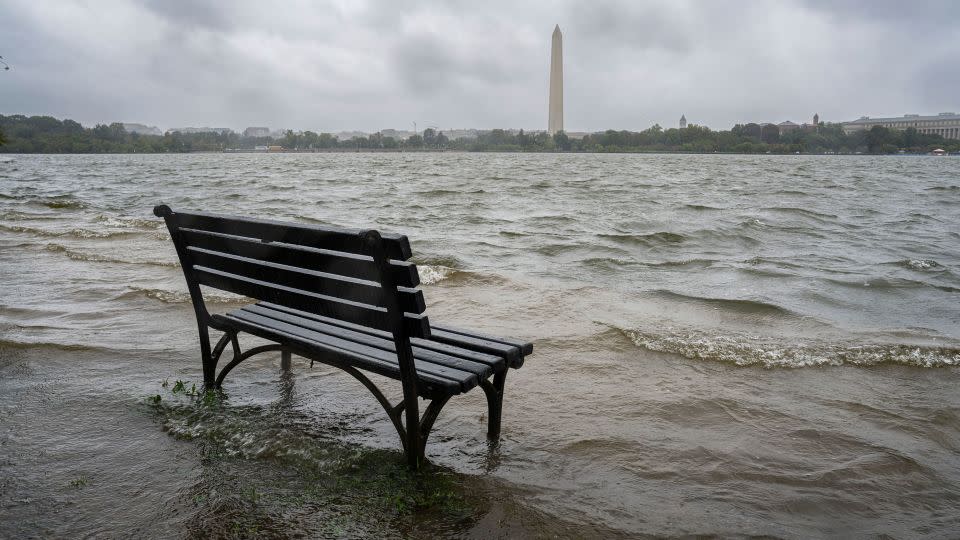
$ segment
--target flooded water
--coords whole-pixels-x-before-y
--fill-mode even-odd
[[[913,157],[441,154],[15,156],[0,163],[0,536],[371,537],[611,537],[707,535],[956,537],[960,532],[960,167],[958,159]],[[482,392],[454,398],[444,409],[426,450],[432,468],[413,477],[405,471],[395,431],[375,400],[349,375],[295,358],[292,375],[280,375],[277,356],[254,357],[229,375],[221,401],[189,395],[201,376],[195,321],[170,238],[150,209],[161,201],[175,208],[395,231],[410,236],[431,320],[534,341],[534,356],[508,377],[501,442],[487,444]],[[216,310],[234,309],[236,298],[213,297]],[[395,397],[400,384],[377,380]]]

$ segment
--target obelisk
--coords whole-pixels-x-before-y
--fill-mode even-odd
[[[551,62],[550,75],[549,100],[548,131],[551,135],[564,130],[563,115],[563,77],[562,54],[562,34],[557,24],[552,35]]]

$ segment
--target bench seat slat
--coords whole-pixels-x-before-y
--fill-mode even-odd
[[[488,378],[494,371],[499,372],[507,368],[504,360],[494,356],[456,348],[451,346],[431,347],[428,340],[419,340],[412,348],[413,355],[417,359],[470,372],[482,378]],[[243,319],[248,312],[285,322],[330,335],[341,337],[360,343],[367,344],[384,350],[396,355],[396,346],[392,339],[372,335],[322,322],[308,317],[294,315],[286,312],[272,309],[262,305],[249,305],[228,314],[234,317]]]
[[[522,347],[512,347],[503,343],[486,340],[479,337],[471,337],[453,333],[445,334],[441,332],[440,337],[435,336],[434,329],[437,325],[431,325],[431,335],[427,338],[417,338],[411,339],[411,344],[426,348],[460,356],[467,354],[476,354],[470,359],[489,364],[492,358],[498,360],[505,359],[511,367],[520,368],[523,362]],[[335,326],[390,339],[389,333],[303,311],[267,302],[260,302],[258,305],[304,317],[315,319]],[[492,366],[496,367],[496,361],[493,361]]]
[[[280,264],[365,280],[375,281],[379,279],[378,270],[371,257],[367,256],[312,247],[273,242],[264,243],[258,239],[208,231],[186,228],[181,228],[177,230],[187,245]],[[420,283],[415,264],[405,261],[392,260],[389,265],[395,281],[401,287],[417,287]]]
[[[433,325],[434,329],[462,335],[473,338],[502,343],[508,345],[519,348],[523,356],[531,355],[533,351],[533,345],[529,342],[524,342],[516,339],[499,337],[458,328],[447,325]]]
[[[295,335],[223,315],[212,315],[213,319],[218,325],[241,330],[264,339],[283,343],[296,353],[308,357],[322,358],[324,362],[336,365],[351,365],[383,376],[399,379],[399,367],[397,363],[382,360],[364,355],[348,349],[343,349],[303,339]],[[418,371],[418,392],[424,395],[435,393],[458,393],[461,386],[454,381],[427,373]]]
[[[200,212],[195,213],[173,213],[171,217],[177,226],[262,239],[267,242],[275,241],[306,246],[316,246],[321,245],[332,250],[358,254],[366,253],[360,230],[304,225],[252,218],[230,217]],[[387,233],[380,233],[389,259],[406,260],[411,254],[409,242],[406,236]]]
[[[431,340],[459,347],[466,348],[500,356],[506,359],[511,367],[518,368],[522,366],[524,357],[521,347],[509,345],[498,341],[494,341],[441,330],[437,330],[435,326],[431,328]]]
[[[382,289],[379,283],[274,263],[190,246],[187,250],[193,263],[207,268],[211,268],[266,282],[370,305],[382,306],[383,298]],[[414,289],[398,289],[397,297],[404,312],[415,313],[422,313],[426,308],[422,292]]]
[[[275,329],[323,345],[353,351],[386,362],[397,362],[396,353],[387,351],[369,344],[356,342],[336,335],[328,334],[293,324],[248,312],[239,317],[234,314],[227,314],[229,318],[259,325],[265,328]],[[452,381],[460,385],[463,392],[477,385],[477,379],[475,374],[423,360],[422,362],[415,358],[415,365],[418,372],[428,373],[437,377]]]
[[[367,368],[369,363],[364,359],[374,359],[378,365],[385,364],[396,367],[396,372],[391,368],[388,373],[380,373],[393,378],[399,378],[399,368],[395,352],[390,352],[367,343],[356,342],[344,336],[333,335],[249,312],[233,312],[217,317],[249,332],[252,327],[260,333],[261,337],[278,341],[285,344],[292,342],[296,344],[308,343],[317,347],[349,351],[364,358],[358,361],[358,367]],[[478,383],[476,374],[432,362],[415,356],[414,363],[419,378],[426,376],[436,382],[442,383],[447,390],[456,393],[468,391]],[[324,356],[320,355],[317,360],[324,361]]]

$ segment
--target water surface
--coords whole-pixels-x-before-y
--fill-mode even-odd
[[[960,354],[960,160],[911,157],[444,154],[236,154],[157,156],[17,156],[0,166],[0,531],[4,536],[117,534],[309,536],[613,536],[706,534],[955,536],[960,528],[960,400],[956,393]],[[508,379],[502,441],[491,448],[484,439],[484,399],[476,391],[446,405],[427,450],[434,469],[414,483],[404,474],[395,434],[376,402],[351,378],[328,368],[296,362],[293,377],[280,377],[274,356],[251,360],[230,375],[224,402],[206,404],[171,390],[175,380],[200,381],[195,323],[171,243],[150,209],[159,202],[182,208],[402,232],[410,236],[432,319],[535,341],[535,355]],[[214,296],[215,309],[232,309],[235,298]]]

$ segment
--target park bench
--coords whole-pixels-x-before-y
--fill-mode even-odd
[[[450,398],[481,386],[488,402],[488,438],[499,438],[505,377],[509,368],[519,368],[532,350],[532,344],[429,323],[416,265],[408,261],[412,254],[407,236],[379,233],[375,230],[351,230],[209,214],[175,212],[165,204],[154,208],[155,215],[164,218],[180,260],[198,323],[204,383],[207,389],[219,388],[227,374],[246,358],[268,351],[281,351],[281,369],[290,370],[291,354],[340,368],[359,380],[377,399],[398,432],[410,467],[417,470],[424,460],[425,443],[440,411]],[[257,302],[222,314],[208,313],[201,287],[215,288],[251,298]],[[363,372],[401,381],[403,399],[394,406]],[[237,337],[241,331],[272,342],[242,351]],[[234,357],[216,374],[217,363],[229,344]],[[224,333],[211,348],[209,329]],[[418,397],[430,401],[421,418]]]

